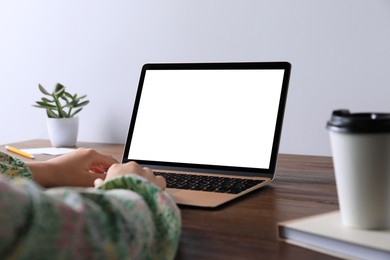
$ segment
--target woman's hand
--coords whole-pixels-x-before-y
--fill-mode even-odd
[[[105,172],[114,164],[119,162],[112,157],[102,154],[93,149],[79,148],[73,152],[42,162],[29,163],[28,166],[33,174],[33,179],[41,185],[45,187],[64,186],[74,186],[93,187],[94,181],[99,178],[105,179]]]
[[[166,182],[164,178],[160,176],[155,176],[150,168],[143,168],[136,163],[134,162],[128,162],[130,163],[122,164],[113,164],[109,169],[106,176],[105,181],[109,180],[115,177],[124,175],[129,174],[137,174],[142,177],[147,179],[162,189],[166,189]],[[103,181],[104,180],[100,178],[100,179],[95,180],[95,186],[96,186],[100,185]]]

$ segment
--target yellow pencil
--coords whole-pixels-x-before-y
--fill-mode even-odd
[[[23,156],[27,158],[33,159],[34,157],[33,155],[25,152],[13,147],[7,145],[7,146],[4,147],[7,149],[7,150],[17,154]]]

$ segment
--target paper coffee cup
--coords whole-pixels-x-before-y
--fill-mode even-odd
[[[347,110],[338,110],[333,112],[331,119],[327,122],[327,128],[329,131],[336,181],[339,202],[342,222],[345,226],[366,229],[384,229],[390,227],[390,114],[380,113],[351,113]]]

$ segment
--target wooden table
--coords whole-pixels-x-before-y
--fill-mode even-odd
[[[332,161],[330,157],[309,156],[280,154],[277,165],[276,176],[273,183],[267,187],[249,194],[222,207],[213,210],[188,207],[181,207],[182,218],[183,222],[182,233],[177,259],[317,259],[334,259],[333,257],[295,246],[279,241],[277,236],[276,227],[278,222],[335,210],[338,209],[337,195]],[[92,147],[104,153],[110,154],[120,161],[122,156],[123,145],[117,144],[103,144],[79,142],[78,147]],[[49,142],[45,140],[34,140],[12,144],[18,148],[49,147]],[[46,160],[51,156],[40,155],[34,160]],[[0,146],[0,150],[5,151],[4,146]]]

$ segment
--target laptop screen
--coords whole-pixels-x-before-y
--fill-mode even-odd
[[[287,82],[290,68],[288,63],[222,63],[220,64],[147,64],[142,68],[141,76],[127,142],[125,149],[124,161],[134,160],[143,163],[158,165],[187,166],[222,169],[224,167],[241,169],[262,170],[269,170],[272,166],[279,141],[281,126],[287,88]]]

